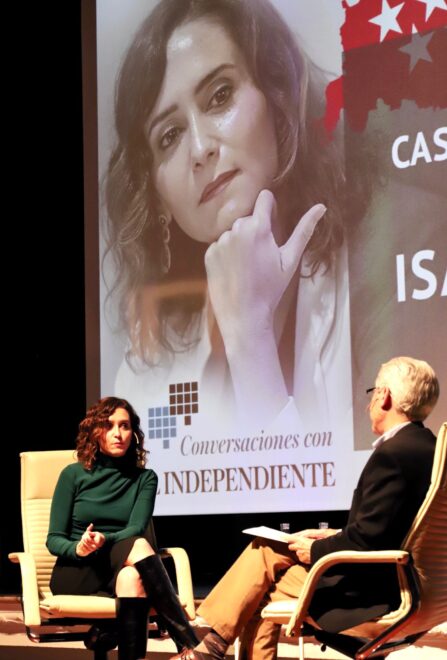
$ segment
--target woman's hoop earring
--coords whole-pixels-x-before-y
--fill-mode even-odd
[[[134,434],[134,435],[136,442],[137,447],[139,447],[140,444],[140,440],[137,434],[136,433],[135,431]]]
[[[161,262],[163,274],[165,274],[169,271],[171,264],[171,255],[169,245],[170,235],[168,218],[164,215],[162,213],[159,217],[159,223],[161,227],[162,231],[163,252]]]

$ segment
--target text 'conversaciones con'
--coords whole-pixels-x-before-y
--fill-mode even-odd
[[[332,431],[319,431],[302,434],[275,434],[251,436],[226,438],[214,440],[194,440],[192,435],[185,435],[180,444],[180,451],[183,456],[209,455],[253,452],[291,450],[301,447],[309,448],[314,447],[328,447],[333,445]]]

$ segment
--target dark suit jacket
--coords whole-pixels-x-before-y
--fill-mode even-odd
[[[436,438],[429,429],[424,428],[421,423],[412,423],[404,427],[372,453],[362,472],[354,494],[347,524],[341,532],[328,538],[315,541],[311,548],[311,558],[312,564],[326,554],[341,550],[374,550],[399,549],[422,503],[429,486]],[[368,566],[344,566],[332,568],[320,581],[310,612],[322,628],[332,632],[336,632],[381,615],[394,608],[399,602],[399,593],[396,569],[392,565]]]

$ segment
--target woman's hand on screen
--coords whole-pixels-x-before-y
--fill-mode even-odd
[[[251,424],[254,418],[260,424],[269,423],[278,416],[288,403],[289,397],[279,357],[275,332],[275,311],[293,276],[316,225],[326,209],[322,204],[312,207],[300,220],[288,241],[279,248],[272,233],[272,220],[275,221],[276,203],[273,194],[265,189],[258,195],[252,216],[237,219],[230,230],[226,232],[208,248],[205,258],[210,301],[224,344],[241,423]],[[291,304],[296,305],[296,295],[293,295]]]
[[[205,258],[210,299],[226,348],[244,348],[245,342],[251,342],[262,334],[273,332],[274,315],[279,302],[296,270],[305,249],[319,220],[327,209],[321,204],[314,206],[301,218],[288,241],[279,248],[272,233],[272,222],[276,213],[276,203],[273,194],[266,189],[259,193],[252,215],[237,219],[230,230],[223,233],[221,237],[208,248]]]

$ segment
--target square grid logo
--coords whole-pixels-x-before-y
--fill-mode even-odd
[[[169,405],[148,408],[148,435],[149,439],[162,440],[163,448],[167,449],[170,445],[170,441],[177,437],[177,416],[184,416],[184,426],[190,426],[192,415],[199,412],[198,389],[198,382],[191,382],[177,383],[169,385]]]

